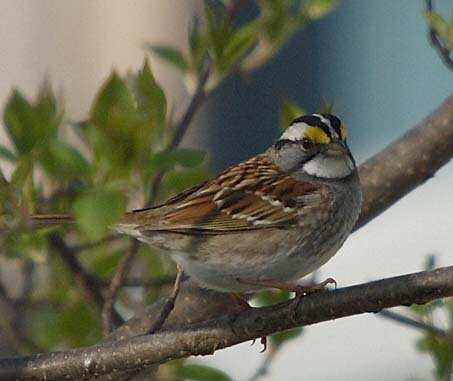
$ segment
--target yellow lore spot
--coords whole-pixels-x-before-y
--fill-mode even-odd
[[[319,127],[308,127],[305,131],[305,136],[311,140],[318,143],[326,144],[330,142],[330,137]]]

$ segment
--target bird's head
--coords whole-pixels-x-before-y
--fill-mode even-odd
[[[286,172],[292,173],[301,171],[306,175],[318,178],[331,179],[339,179],[347,177],[353,173],[356,169],[355,161],[346,143],[347,130],[338,117],[330,114],[313,114],[301,116],[293,121],[273,147],[275,160],[277,165]]]

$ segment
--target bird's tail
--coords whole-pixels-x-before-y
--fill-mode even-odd
[[[76,222],[73,217],[67,214],[36,214],[30,216],[30,220],[33,225],[38,226],[48,226],[64,224],[71,224]]]

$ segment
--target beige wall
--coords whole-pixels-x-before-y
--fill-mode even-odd
[[[163,42],[184,46],[194,6],[197,0],[132,0],[0,0],[0,104],[1,110],[12,87],[17,87],[27,94],[34,94],[39,85],[46,76],[50,79],[52,84],[64,94],[67,117],[76,120],[85,116],[96,91],[113,67],[124,73],[127,69],[138,68],[143,61],[145,54],[144,44]],[[180,109],[186,99],[179,74],[151,57],[153,68],[158,79],[167,89]],[[5,143],[5,133],[0,131],[0,140]]]

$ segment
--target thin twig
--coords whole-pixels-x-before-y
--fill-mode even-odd
[[[123,255],[117,268],[116,272],[111,281],[105,299],[102,310],[103,330],[104,337],[110,334],[112,330],[113,324],[113,315],[115,299],[127,273],[131,263],[138,252],[139,246],[139,241],[135,240],[131,240],[131,247],[127,254]]]
[[[102,245],[108,243],[124,238],[124,235],[120,234],[112,234],[114,235],[109,235],[97,241],[93,242],[86,243],[84,244],[72,246],[72,249],[76,252],[80,252],[94,248]]]
[[[180,289],[181,284],[184,274],[184,272],[178,264],[178,270],[175,281],[173,291],[170,297],[166,301],[164,305],[161,310],[157,320],[150,329],[149,333],[152,334],[160,330],[162,326],[171,312],[174,308],[175,302]]]
[[[283,346],[279,345],[277,346],[271,346],[265,353],[265,357],[262,361],[260,365],[256,370],[252,376],[247,380],[249,381],[257,381],[262,377],[268,374],[271,364],[279,350],[279,349]]]
[[[121,284],[121,287],[128,287],[132,288],[136,287],[151,288],[156,288],[156,289],[175,284],[174,283],[174,276],[163,276],[156,279],[145,280],[138,278],[131,277],[131,278],[124,278]],[[96,282],[98,283],[99,287],[109,287],[112,279],[103,279],[97,278]]]
[[[431,25],[429,28],[428,34],[430,42],[433,47],[438,53],[444,62],[447,67],[451,70],[453,70],[453,59],[451,56],[451,52],[442,42],[439,36]],[[432,0],[426,0],[426,10],[429,12],[433,12],[433,5]]]
[[[0,279],[0,297],[4,303],[7,311],[3,310],[0,319],[0,325],[2,328],[2,334],[9,339],[8,340],[17,352],[31,351],[32,352],[38,352],[43,350],[43,348],[39,347],[24,330],[23,318],[29,314],[24,313],[24,309],[28,306],[22,298],[18,300],[10,296]],[[6,312],[10,310],[10,314]]]
[[[426,323],[420,322],[404,315],[388,310],[385,310],[380,312],[377,316],[378,316],[395,321],[409,327],[417,329],[421,329],[428,332],[439,336],[446,337],[448,336],[448,332],[444,330],[434,326]]]
[[[231,23],[232,22],[237,18],[237,17],[241,9],[245,4],[247,0],[236,0],[228,4],[226,11],[227,16]]]
[[[69,247],[58,233],[53,232],[49,234],[49,240],[51,247],[53,247],[67,266],[84,292],[88,301],[97,307],[102,309],[104,303],[104,299],[96,284],[85,270],[79,261],[75,252]],[[117,311],[113,311],[113,317],[115,324],[120,325],[123,321],[123,320]]]

